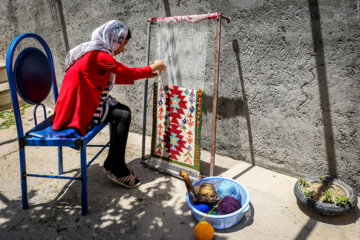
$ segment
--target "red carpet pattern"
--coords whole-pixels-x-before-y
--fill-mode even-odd
[[[200,171],[200,149],[202,113],[202,90],[195,90],[183,88],[175,86],[164,86],[160,83],[154,83],[153,125],[152,144],[151,152],[152,156]]]

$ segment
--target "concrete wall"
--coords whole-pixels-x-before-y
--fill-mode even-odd
[[[203,1],[199,0],[127,1],[25,0],[2,0],[0,7],[0,57],[4,57],[11,41],[16,35],[26,32],[35,32],[44,37],[53,51],[59,85],[63,76],[63,64],[67,49],[88,40],[92,31],[98,26],[111,19],[120,19],[132,29],[133,37],[125,52],[118,60],[130,66],[140,66],[145,64],[146,30],[146,19],[150,17],[172,15],[185,15],[201,13],[221,12],[232,17],[231,24],[223,24],[222,35],[219,94],[219,106],[217,118],[217,153],[226,155],[297,176],[312,174],[317,175],[334,174],[355,188],[360,193],[360,107],[359,67],[360,59],[359,1],[338,0],[225,0]],[[132,131],[141,132],[142,120],[143,82],[138,82],[133,86],[121,86],[116,88],[113,94],[122,102],[131,106],[133,113]],[[208,89],[204,106],[203,147],[209,150],[211,142],[212,89]],[[211,32],[214,41],[208,47],[208,65],[207,80],[213,81],[214,70],[213,65],[214,58],[215,24]],[[149,118],[147,129],[151,130],[151,122]]]

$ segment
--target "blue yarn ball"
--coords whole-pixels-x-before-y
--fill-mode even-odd
[[[227,196],[230,196],[235,198],[238,200],[240,200],[241,199],[240,192],[232,182],[228,181],[223,181],[217,186],[216,191],[217,194],[219,199],[221,199]]]
[[[194,207],[198,210],[204,213],[206,213],[210,211],[211,209],[212,208],[208,205],[203,203],[196,203],[198,204],[193,204]]]

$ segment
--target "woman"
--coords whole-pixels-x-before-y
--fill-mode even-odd
[[[76,128],[83,137],[93,126],[103,121],[109,121],[112,126],[112,130],[110,138],[110,146],[109,153],[104,163],[104,167],[108,174],[108,178],[118,184],[127,188],[133,188],[137,187],[141,184],[140,180],[136,178],[133,171],[125,163],[125,152],[131,117],[130,108],[120,103],[109,95],[109,91],[113,88],[114,84],[134,84],[135,80],[143,78],[155,77],[166,67],[163,61],[155,61],[155,63],[149,66],[137,68],[129,68],[115,60],[114,57],[123,51],[125,46],[131,37],[130,31],[125,24],[116,20],[112,20],[99,27],[92,33],[91,41],[83,43],[74,48],[67,54],[65,62],[65,74],[62,85],[56,104],[53,119],[53,130],[59,130],[67,128]]]

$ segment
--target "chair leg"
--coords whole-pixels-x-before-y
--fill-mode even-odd
[[[82,146],[80,151],[81,159],[81,177],[82,187],[81,192],[82,210],[82,215],[86,215],[87,213],[87,172],[86,153],[86,145]]]
[[[58,147],[58,169],[59,175],[62,175],[63,173],[63,160],[62,147]]]
[[[27,189],[26,172],[26,168],[25,155],[25,151],[24,147],[20,147],[19,149],[20,165],[20,173],[21,181],[22,199],[22,205],[23,209],[27,209],[29,207],[28,202],[27,193]]]

